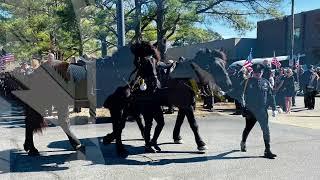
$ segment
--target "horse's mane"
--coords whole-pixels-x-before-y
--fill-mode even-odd
[[[213,50],[207,48],[205,49],[201,49],[201,50],[197,52],[196,56],[203,55],[210,58],[218,58],[222,60],[226,63],[227,62],[227,58],[226,54],[222,51],[217,49],[213,49]]]

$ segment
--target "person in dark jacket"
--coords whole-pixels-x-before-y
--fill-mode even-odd
[[[317,75],[314,71],[314,69],[313,65],[309,65],[308,67],[308,71],[304,72],[301,79],[302,79],[301,83],[303,88],[304,94],[304,98],[305,108],[307,108],[310,110],[314,109],[315,103],[315,98],[316,92],[315,94],[316,89],[318,76]]]
[[[265,146],[264,157],[272,159],[277,156],[271,152],[270,143],[270,139],[269,124],[268,126],[269,119],[267,109],[270,105],[272,108],[272,114],[274,117],[276,113],[275,110],[276,108],[274,99],[272,95],[272,89],[270,84],[268,80],[262,78],[264,66],[259,64],[255,64],[251,67],[253,68],[253,73],[252,77],[247,80],[244,84],[244,88],[243,103],[245,108],[244,115],[246,119],[246,125],[242,134],[242,140],[240,144],[241,150],[242,152],[246,152],[246,141],[249,134],[252,129],[257,121],[259,123],[263,133],[263,137]]]

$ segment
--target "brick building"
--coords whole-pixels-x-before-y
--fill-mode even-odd
[[[245,59],[248,55],[250,48],[253,48],[253,57],[272,57],[275,50],[276,55],[279,56],[291,55],[291,33],[292,29],[291,20],[292,16],[285,16],[279,19],[272,19],[261,21],[257,23],[257,39],[241,38],[234,38],[203,43],[183,47],[179,47],[168,49],[167,56],[168,54],[168,59],[178,59],[179,56],[190,58],[194,57],[196,52],[203,48],[215,49],[222,48],[227,52],[229,63],[242,59]],[[315,55],[315,49],[319,48],[319,55],[320,53],[320,9],[304,12],[295,15],[295,32],[294,30],[295,43],[294,54],[305,54],[306,56],[300,60],[305,64],[320,64],[320,57]],[[288,62],[284,64],[288,66]]]

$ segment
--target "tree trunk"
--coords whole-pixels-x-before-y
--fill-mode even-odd
[[[79,56],[83,56],[83,43],[80,30],[80,25],[79,23],[79,28],[77,30],[77,36],[79,43],[79,51],[78,49]]]
[[[136,20],[135,18],[136,23],[135,28],[135,38],[134,38],[136,42],[140,42],[138,41],[142,40],[141,24],[141,8],[142,4],[141,0],[135,0],[135,8],[136,8],[135,12]]]
[[[155,0],[157,5],[157,20],[156,18],[157,26],[157,42],[158,48],[160,51],[161,59],[162,61],[166,61],[166,54],[165,56],[166,50],[166,41],[165,37],[166,31],[164,27],[165,15],[165,0]]]
[[[100,39],[101,41],[101,54],[103,58],[107,56],[107,46],[106,37],[104,34],[103,37],[102,35]]]

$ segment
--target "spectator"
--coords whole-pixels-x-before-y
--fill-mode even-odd
[[[315,103],[315,97],[317,89],[317,83],[319,78],[317,74],[317,73],[314,72],[314,68],[313,65],[309,65],[308,67],[308,71],[305,72],[302,76],[302,84],[304,92],[304,98],[305,108],[307,108],[310,110],[314,109]]]
[[[276,103],[280,108],[278,109],[279,113],[283,113],[281,112],[285,111],[285,100],[283,90],[283,80],[284,78],[283,69],[281,70],[280,68],[280,70],[275,72],[275,80],[274,91],[276,95]]]
[[[283,84],[283,91],[285,98],[286,113],[291,113],[292,102],[292,98],[295,94],[294,83],[294,78],[292,69],[288,68],[290,69],[287,69],[286,74],[284,77]]]

